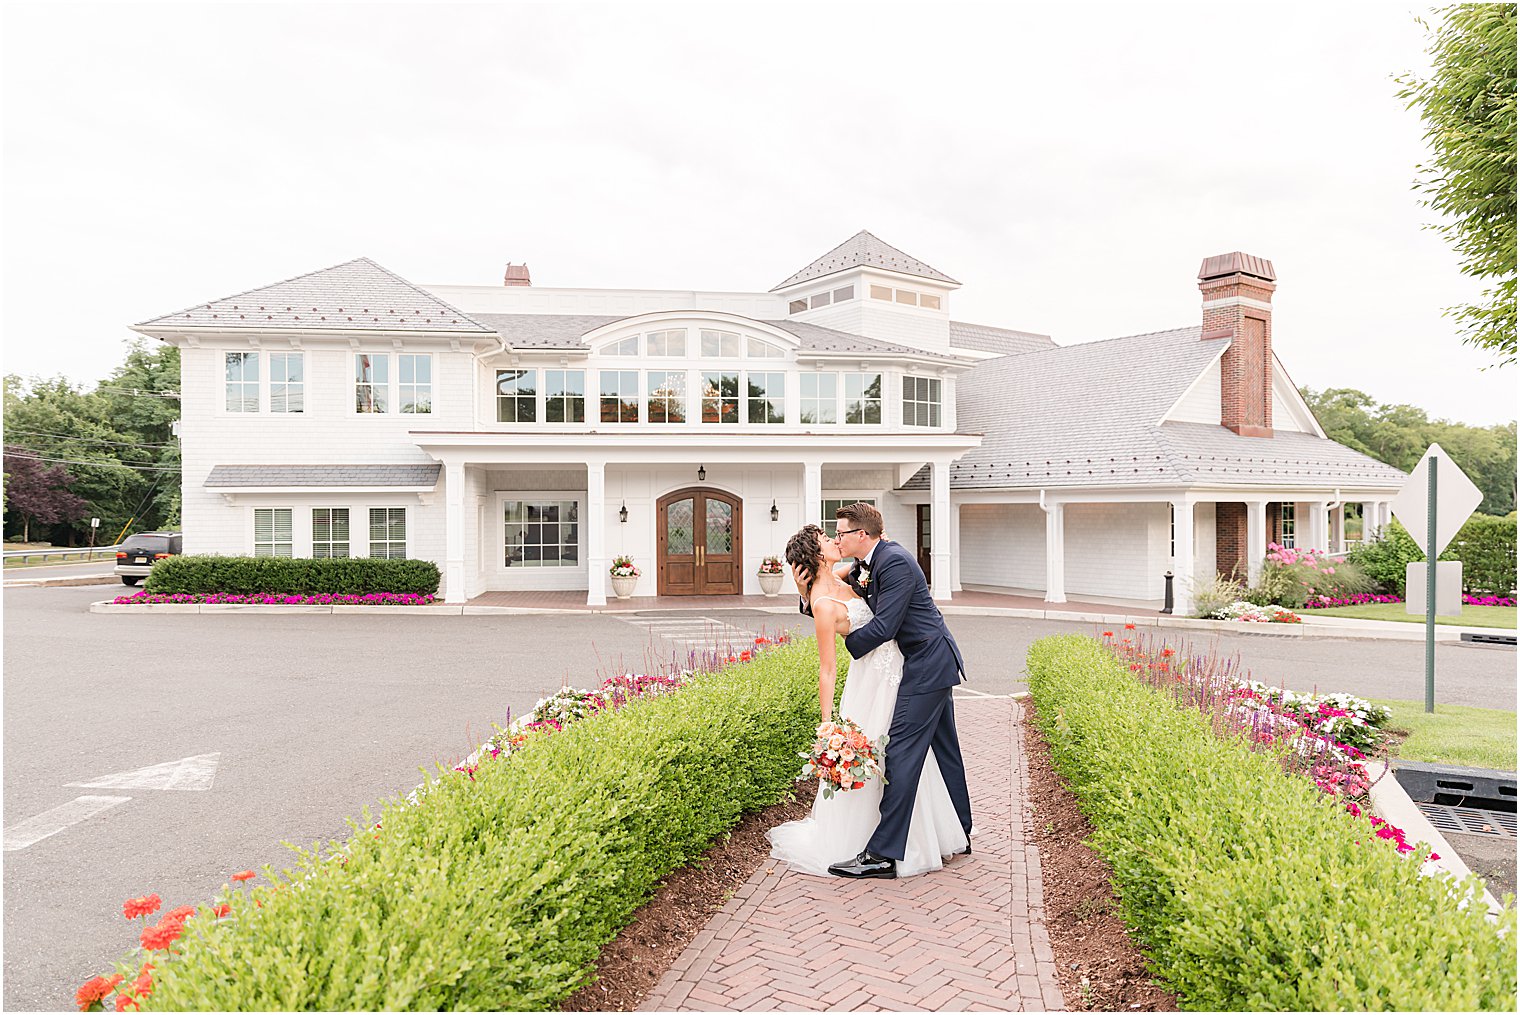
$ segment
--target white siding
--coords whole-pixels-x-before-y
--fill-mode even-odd
[[[1171,421],[1208,423],[1217,425],[1221,423],[1221,368],[1217,358],[1209,366],[1166,418]]]
[[[1149,503],[1110,503],[1106,504],[1067,504],[1065,508],[1065,584],[1067,596],[1088,595],[1133,599],[1159,599],[1164,567],[1155,567],[1149,552],[1151,527],[1159,522],[1164,535],[1168,520],[1166,505]]]
[[[963,586],[979,586],[1041,590],[1045,588],[1045,514],[1037,505],[965,504],[960,507],[960,579]]]

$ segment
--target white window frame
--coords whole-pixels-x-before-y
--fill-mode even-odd
[[[1296,548],[1296,502],[1280,502],[1279,521],[1279,545],[1288,548]]]
[[[539,420],[538,406],[541,399],[541,393],[538,382],[538,369],[532,367],[507,369],[498,368],[493,373],[492,391],[495,402],[495,422],[510,425],[527,424],[536,424]],[[532,385],[533,394],[529,396],[518,394],[505,395],[501,393],[502,374],[519,374],[516,380],[519,384],[526,377]],[[508,402],[514,406],[514,419],[503,419],[503,405]],[[519,411],[525,403],[532,418],[522,419]]]
[[[391,370],[391,356],[389,352],[354,351],[350,360],[351,367],[350,380],[352,386],[352,411],[355,416],[384,416],[394,414],[394,401],[391,390],[393,374]],[[372,401],[377,388],[380,390],[381,396],[385,400],[378,411],[364,411],[359,408],[359,397],[361,388],[369,389]],[[368,357],[370,361],[371,381],[360,381],[360,357]],[[376,361],[383,362],[385,378],[381,380],[373,380]]]
[[[888,375],[883,371],[868,371],[842,371],[839,387],[840,393],[839,418],[841,426],[857,426],[872,427],[885,425],[885,392]],[[876,376],[878,393],[874,399],[867,397],[865,393],[871,385],[863,380],[861,400],[863,407],[863,418],[866,414],[865,409],[872,401],[876,402],[878,419],[874,422],[863,419],[855,423],[848,419],[848,407],[850,403],[848,388],[852,377],[867,378]]]
[[[697,393],[699,406],[698,422],[705,426],[739,426],[746,421],[745,409],[746,405],[746,373],[735,366],[730,368],[703,369],[698,372],[699,384]],[[733,398],[727,399],[721,392],[721,380],[725,377],[733,377],[735,386]],[[721,417],[723,402],[732,400],[734,412],[732,421],[724,422]],[[719,419],[712,421],[705,420],[708,401],[717,401]],[[707,386],[710,378],[719,378],[718,394],[714,397],[708,397]]]
[[[396,413],[402,415],[431,415],[433,411],[433,394],[435,386],[436,365],[433,354],[428,352],[397,352],[396,357],[396,366],[394,388]],[[417,397],[425,387],[427,393],[426,410],[414,409],[409,411],[404,407],[403,392],[407,389],[411,389],[415,406]],[[409,382],[402,380],[402,361],[408,358],[412,359],[414,368],[413,380]],[[427,367],[428,381],[418,381],[415,368],[418,361],[426,362]]]
[[[699,329],[698,351],[700,360],[733,360],[743,358],[745,336],[737,332],[713,328]],[[718,351],[710,353],[707,350],[708,335],[716,338]],[[730,353],[723,352],[724,340],[730,337],[734,338],[734,350]]]
[[[745,371],[741,379],[741,408],[743,423],[747,426],[769,426],[784,425],[788,422],[786,393],[788,386],[787,382],[788,372],[781,370],[772,371],[760,370]],[[781,386],[779,392],[773,393],[767,381],[765,396],[757,399],[751,396],[751,388],[752,378],[780,378]],[[767,403],[779,404],[781,411],[781,420],[754,420],[753,415],[753,405]]]
[[[278,415],[298,415],[304,413],[305,373],[305,356],[303,351],[282,351],[268,353],[269,363],[268,375],[269,396],[268,403],[270,413]],[[289,380],[289,365],[293,359],[298,366],[299,380]],[[283,387],[282,396],[285,408],[276,408],[276,386]],[[276,379],[276,365],[278,361],[284,369],[284,379]],[[290,408],[293,396],[297,408]]]
[[[376,505],[365,505],[365,536],[366,556],[376,559],[407,559],[407,552],[410,536],[410,511],[405,505],[386,504]],[[387,537],[377,541],[373,536],[373,515],[374,511],[386,511]],[[402,519],[402,537],[399,541],[391,537],[392,512],[400,511]],[[401,555],[397,557],[388,552],[379,558],[375,553],[375,546],[380,543],[388,547],[397,542],[401,544]]]
[[[490,501],[495,520],[481,533],[490,532],[486,573],[488,585],[501,590],[583,590],[588,588],[587,532],[589,521],[587,514],[587,490],[495,490]],[[506,567],[505,562],[505,506],[508,501],[557,502],[573,501],[578,505],[577,544],[581,567]],[[606,580],[599,575],[597,580]]]
[[[269,507],[253,507],[251,518],[251,533],[252,557],[282,557],[290,560],[294,555],[294,508],[289,506],[271,506]],[[261,512],[270,512],[270,540],[259,541],[259,516]],[[287,540],[278,539],[279,512],[284,512],[288,536]],[[268,547],[267,552],[260,552],[260,547]],[[283,553],[279,552],[282,546],[287,550]]]
[[[677,328],[649,332],[644,334],[644,340],[647,358],[686,358],[686,349],[688,336],[687,329]]]
[[[347,559],[352,557],[352,508],[339,504],[338,506],[312,506],[311,511],[311,557],[315,559]],[[345,516],[345,523],[348,538],[340,540],[333,537],[333,512],[343,512]],[[327,512],[328,532],[329,538],[325,540],[317,540],[317,516],[318,512]],[[318,555],[316,551],[320,544],[328,549],[324,555]],[[344,549],[341,554],[334,552],[334,548],[341,545]]]
[[[868,503],[880,510],[880,497],[878,492],[867,492],[855,493],[833,490],[826,493],[820,500],[822,527],[827,535],[832,538],[836,535],[837,523],[833,513],[840,506],[860,502]]]
[[[841,418],[840,406],[843,388],[840,371],[818,370],[798,372],[799,382],[799,423],[803,425],[818,426],[832,426],[839,425]],[[810,402],[820,406],[825,403],[823,397],[809,398],[802,380],[808,377],[821,378],[827,376],[832,377],[834,390],[832,401],[832,420],[807,422],[804,417]]]
[[[542,419],[544,423],[551,425],[581,426],[587,423],[587,369],[583,367],[556,367],[543,370],[544,378],[539,397],[543,405]],[[580,402],[580,420],[551,420],[549,411],[550,405],[557,402],[566,405],[575,400]],[[560,388],[563,389],[571,375],[579,375],[580,395],[563,393],[551,394],[551,376],[560,374]]]
[[[903,374],[902,413],[902,422],[905,427],[928,428],[941,428],[943,421],[943,384],[941,378],[912,374]],[[921,387],[925,397],[919,398]],[[914,389],[910,398],[909,387]]]
[[[646,391],[641,412],[642,420],[652,425],[661,427],[685,425],[692,422],[690,382],[689,371],[684,368],[675,367],[668,369],[647,369],[643,371],[642,383]],[[679,395],[654,395],[655,387],[652,379],[654,374],[663,374],[667,377],[679,377],[681,388]],[[653,403],[657,397],[665,405],[663,411],[664,419],[656,420]],[[682,414],[680,420],[673,421],[669,419],[670,409],[678,404]]]
[[[258,351],[224,350],[223,355],[222,382],[223,394],[220,407],[224,413],[231,415],[257,414],[261,411],[263,403],[262,393],[263,385],[262,353]],[[233,356],[239,357],[239,376],[237,380],[229,380],[227,376],[229,362]],[[238,388],[242,407],[234,409],[228,404],[228,398],[234,385]],[[251,381],[247,379],[247,364],[253,362],[255,376]],[[253,393],[252,408],[247,408],[248,390],[251,386]]]
[[[644,381],[644,371],[636,368],[599,368],[596,373],[596,405],[595,424],[618,427],[624,427],[643,423],[645,416],[645,407],[642,393]],[[604,394],[603,383],[604,377],[609,374],[632,375],[633,379],[632,397],[622,389],[622,381],[627,378],[620,376],[616,398],[621,403],[633,402],[636,408],[633,419],[604,420],[602,416],[602,399],[610,397]]]

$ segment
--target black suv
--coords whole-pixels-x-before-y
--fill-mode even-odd
[[[153,564],[158,560],[182,553],[182,533],[150,531],[130,535],[123,542],[116,555],[115,573],[120,576],[124,585],[135,586],[149,573]]]

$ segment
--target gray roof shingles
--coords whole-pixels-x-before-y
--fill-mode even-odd
[[[1279,430],[1272,438],[1244,438],[1217,424],[1158,422],[1222,348],[1217,341],[1203,342],[1197,326],[1008,356],[980,363],[958,382],[958,430],[986,435],[982,444],[951,465],[953,489],[992,489],[1231,484],[1340,486],[1347,489],[1399,486],[1405,474],[1358,452],[1316,435]],[[904,484],[907,489],[927,488],[926,470]]]
[[[1015,355],[1055,348],[1056,344],[1050,336],[1046,335],[983,325],[951,321],[950,326],[950,345],[955,348],[994,353],[1001,355]]]
[[[865,229],[795,273],[774,288],[772,292],[803,282],[859,266],[877,267],[956,285],[957,281],[922,261],[884,242]]]
[[[160,329],[178,327],[213,328],[228,330],[273,329],[365,331],[420,331],[488,335],[492,331],[466,314],[369,259],[360,258],[136,324],[138,329]]]
[[[203,485],[209,488],[293,487],[360,487],[377,489],[419,487],[430,488],[436,485],[443,466],[440,462],[414,464],[306,465],[218,465],[213,467]]]

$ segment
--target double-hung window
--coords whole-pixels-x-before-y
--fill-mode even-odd
[[[282,557],[289,558],[293,556],[293,508],[255,508],[254,513],[254,557]]]
[[[583,370],[545,370],[545,416],[548,423],[585,423],[585,374]]]
[[[270,411],[274,413],[302,413],[304,409],[304,354],[297,352],[270,354]]]
[[[1280,544],[1284,547],[1293,549],[1296,545],[1296,504],[1292,502],[1285,502],[1280,504]]]
[[[739,408],[739,373],[705,372],[703,376],[702,407],[702,423],[736,424],[740,421]]]
[[[600,418],[602,423],[639,423],[639,372],[630,370],[605,370],[600,370]]]
[[[805,424],[833,424],[838,422],[837,406],[839,374],[830,372],[805,372],[800,375],[801,422]]]
[[[648,371],[647,375],[648,391],[648,423],[684,423],[686,419],[686,371]]]
[[[843,420],[847,424],[881,424],[881,401],[882,375],[878,373],[845,373],[844,378],[845,411]]]
[[[432,369],[432,356],[428,354],[398,354],[398,396],[399,412],[407,414],[431,414]]]
[[[374,558],[386,558],[401,559],[406,557],[406,508],[402,507],[369,508],[369,557]]]
[[[350,528],[348,508],[314,508],[312,512],[312,557],[317,558],[348,558],[350,554]]]
[[[389,354],[356,353],[355,358],[355,412],[362,414],[382,414],[388,412],[389,398]]]
[[[903,379],[903,421],[906,426],[940,427],[941,413],[941,379],[905,375]]]
[[[496,371],[497,417],[498,422],[515,423],[531,423],[536,421],[536,399],[537,385],[536,370],[500,370]]]
[[[260,392],[259,352],[226,352],[225,357],[225,406],[227,412],[254,413],[259,412]]]
[[[785,374],[778,372],[764,372],[752,371],[747,374],[747,421],[752,424],[779,424],[785,422],[784,401]]]

